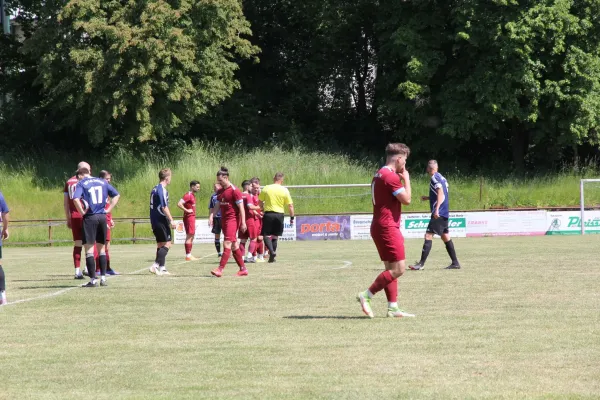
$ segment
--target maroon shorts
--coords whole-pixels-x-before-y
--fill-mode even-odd
[[[247,227],[246,231],[242,233],[241,230],[238,234],[238,238],[241,239],[250,239],[252,240],[257,238],[259,233],[257,221],[254,219],[248,219],[246,222]]]
[[[106,240],[107,242],[111,240],[111,233],[112,229],[108,228],[107,227],[106,236]]]
[[[376,246],[381,260],[387,262],[396,262],[405,260],[404,239],[399,229],[394,227],[387,227],[371,226],[371,235]]]
[[[261,235],[263,223],[262,222],[262,218],[256,218],[255,221],[256,227],[257,225],[257,231],[259,237]]]
[[[83,238],[83,218],[71,218],[71,224],[72,236],[74,241],[82,240]]]
[[[194,235],[195,233],[195,224],[196,220],[195,216],[191,215],[193,216],[188,216],[184,217],[183,221],[185,229],[187,235]]]
[[[222,232],[224,237],[224,241],[229,241],[234,242],[238,241],[236,236],[238,229],[238,223],[237,218],[228,219],[224,218],[222,220]]]

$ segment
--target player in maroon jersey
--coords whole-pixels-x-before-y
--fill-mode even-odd
[[[75,269],[75,279],[85,279],[80,269],[81,261],[82,244],[83,234],[83,217],[76,208],[73,199],[73,194],[76,186],[79,180],[76,174],[65,183],[63,201],[67,227],[71,230],[74,243],[73,252],[73,261]],[[91,171],[90,165],[86,162],[83,161],[78,164],[77,168],[78,172],[82,168],[86,168]]]
[[[357,299],[360,303],[364,313],[372,319],[374,315],[371,306],[371,297],[384,289],[388,300],[388,317],[414,317],[414,315],[405,312],[398,307],[397,300],[398,287],[397,278],[403,275],[406,269],[405,260],[404,239],[400,231],[401,205],[409,205],[411,201],[411,187],[409,174],[405,166],[410,150],[404,143],[393,143],[386,146],[386,164],[375,175],[372,181],[373,218],[371,226],[371,235],[376,246],[381,259],[385,266],[385,271],[381,273],[367,290],[358,294]]]
[[[245,221],[245,212],[243,203],[242,194],[229,180],[229,173],[227,168],[222,167],[217,173],[217,179],[222,188],[217,193],[217,207],[220,207],[222,222],[222,228],[224,239],[224,250],[220,262],[219,267],[210,272],[213,276],[221,277],[224,269],[229,258],[232,253],[235,260],[240,269],[237,273],[237,276],[247,276],[248,272],[245,266],[242,254],[237,241],[237,231],[245,232],[247,228]]]
[[[107,224],[107,230],[105,248],[106,260],[107,264],[106,275],[118,275],[120,274],[111,268],[109,249],[110,251],[111,232],[115,225],[115,224],[112,218],[112,213],[110,212],[106,214]],[[103,170],[99,173],[99,178],[104,179],[110,184],[112,180],[112,175],[109,171]],[[96,275],[99,276],[100,274],[99,263],[97,263],[96,271]],[[105,209],[108,210],[110,206],[110,202],[107,202]]]
[[[240,232],[238,236],[240,240],[240,247],[243,255],[245,256],[246,252],[245,245],[249,238],[250,242],[248,249],[249,255],[250,256],[244,259],[244,263],[256,263],[253,254],[256,250],[256,247],[258,235],[258,224],[256,218],[256,214],[260,211],[260,207],[258,204],[258,199],[252,194],[251,187],[251,181],[247,180],[242,183],[243,190],[242,195],[244,206],[247,230],[244,233]]]
[[[255,222],[258,235],[257,234],[257,239],[255,249],[252,253],[252,255],[254,262],[265,262],[264,257],[265,248],[264,243],[263,236],[261,235],[262,227],[263,213],[260,207],[258,196],[260,193],[260,179],[257,177],[255,177],[250,180],[251,184],[251,191],[253,198],[253,204],[259,207],[256,209],[255,218]]]
[[[191,254],[195,234],[196,208],[196,194],[200,189],[200,184],[197,180],[190,181],[190,190],[179,200],[177,207],[184,211],[183,221],[186,232],[185,249],[186,254],[185,261],[193,261],[198,259]]]

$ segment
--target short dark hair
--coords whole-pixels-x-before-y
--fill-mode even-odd
[[[275,182],[276,181],[279,181],[283,179],[285,175],[281,172],[277,172],[274,177]]]
[[[108,176],[111,175],[112,175],[109,171],[105,170],[101,170],[99,174],[99,178],[104,179]]]
[[[385,152],[387,157],[390,157],[398,155],[403,155],[407,157],[408,157],[410,153],[410,149],[409,148],[406,144],[402,143],[391,143],[386,146]]]
[[[190,187],[200,184],[200,182],[196,180],[192,180],[190,183]]]
[[[224,176],[229,177],[229,172],[227,168],[223,166],[222,165],[220,169],[217,173],[216,176]]]
[[[250,185],[251,184],[250,180],[244,180],[241,185],[242,188],[244,188]]]
[[[171,172],[170,168],[167,168],[160,170],[158,176],[160,180],[161,181],[165,180],[167,177],[171,176]]]
[[[250,179],[250,181],[253,185],[255,183],[260,184],[260,179],[258,177],[254,177]]]
[[[90,169],[86,167],[81,167],[77,172],[78,174],[83,175],[90,174]]]

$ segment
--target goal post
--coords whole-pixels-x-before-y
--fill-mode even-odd
[[[592,182],[600,182],[600,179],[581,179],[580,182],[580,216],[581,230],[581,234],[584,235],[585,233],[585,198],[584,193],[585,187],[585,183]]]

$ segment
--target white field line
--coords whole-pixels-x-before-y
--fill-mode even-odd
[[[329,269],[334,270],[336,270],[343,269],[351,267],[353,263],[350,261],[344,261],[344,266],[332,268]]]
[[[30,298],[12,301],[7,303],[6,306],[38,300],[59,296],[72,290],[81,287],[81,285],[71,287],[62,289],[58,291]],[[149,267],[145,267],[136,271],[129,273],[118,275],[107,276],[107,279],[112,278],[116,278],[120,276],[137,274],[144,271],[148,270]],[[206,258],[214,255],[217,253],[213,253],[200,257],[198,260]],[[185,261],[180,263],[170,264],[173,265],[179,265],[189,262]]]

